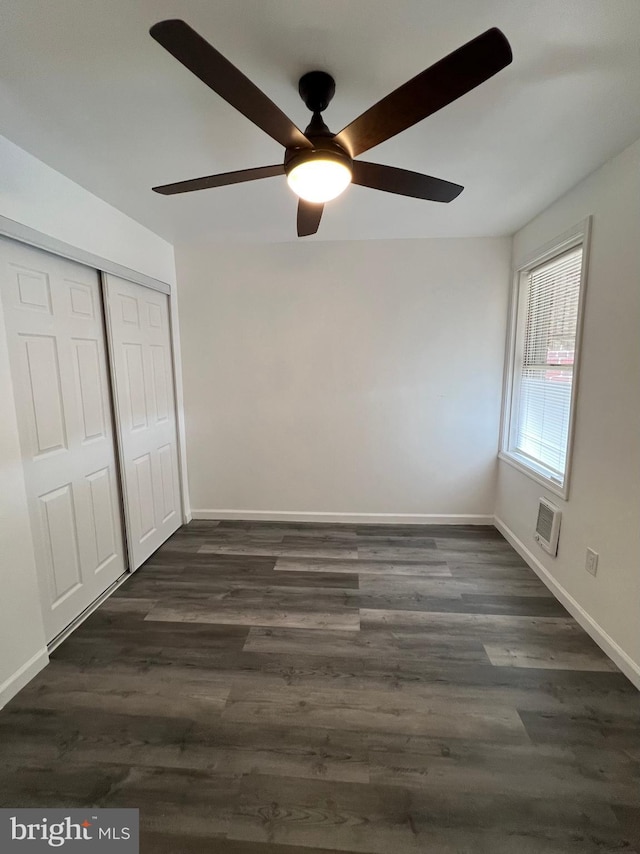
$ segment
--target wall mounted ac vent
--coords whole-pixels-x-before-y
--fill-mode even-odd
[[[542,548],[553,556],[557,555],[561,516],[561,511],[546,499],[540,497],[535,533],[535,538]]]

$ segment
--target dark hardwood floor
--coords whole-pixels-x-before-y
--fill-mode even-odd
[[[575,854],[640,851],[640,696],[493,528],[196,522],[180,530],[52,655],[51,664],[0,713],[0,806],[139,807],[141,818],[141,850],[150,854],[326,854],[332,852],[462,854]]]

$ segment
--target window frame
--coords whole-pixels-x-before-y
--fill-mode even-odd
[[[498,458],[507,463],[565,500],[569,495],[582,347],[584,309],[585,305],[590,248],[591,220],[590,216],[573,227],[528,255],[520,263],[514,264],[509,307],[507,343],[505,357],[501,426]],[[524,284],[525,278],[533,269],[579,246],[583,246],[574,361],[572,371],[572,383],[564,479],[561,483],[556,474],[542,464],[527,458],[512,449],[513,417],[516,408],[517,386],[515,380],[519,374],[518,361],[522,357],[516,351],[519,329],[526,318],[526,297]]]

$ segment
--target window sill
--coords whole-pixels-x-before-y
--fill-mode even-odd
[[[568,498],[568,474],[565,478],[564,484],[560,484],[545,472],[543,467],[538,468],[529,464],[522,458],[506,451],[499,451],[498,458],[541,485],[551,492],[565,500]]]

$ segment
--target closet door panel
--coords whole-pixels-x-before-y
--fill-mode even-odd
[[[3,238],[0,242],[0,280],[31,522],[47,639],[51,641],[126,570],[124,551],[99,278],[95,270]]]
[[[124,473],[125,504],[132,566],[138,568],[182,523],[178,471],[177,434],[168,299],[166,295],[107,274],[104,281],[107,295],[109,340],[116,399],[120,451]]]

